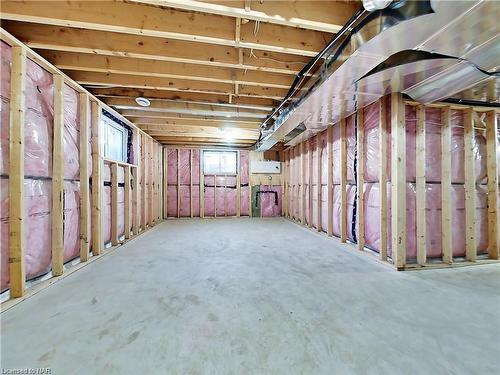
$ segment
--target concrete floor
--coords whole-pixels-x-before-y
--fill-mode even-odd
[[[283,219],[195,219],[167,221],[92,264],[78,271],[2,314],[1,366],[5,368],[51,367],[54,374],[409,374],[500,374],[499,350],[500,265],[398,273],[333,240],[313,233]]]

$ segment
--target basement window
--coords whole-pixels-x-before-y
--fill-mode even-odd
[[[114,121],[110,118],[105,115],[101,116],[101,124],[103,129],[104,141],[104,157],[111,160],[123,162],[127,162],[127,152],[128,130],[122,125]]]
[[[224,175],[229,174],[233,175],[237,174],[237,151],[204,151],[203,156],[203,169],[205,174],[214,175]]]

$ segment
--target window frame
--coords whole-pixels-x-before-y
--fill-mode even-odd
[[[206,175],[229,176],[234,176],[239,174],[239,162],[238,151],[234,150],[214,150],[206,149],[208,150],[203,150],[202,154],[203,166],[202,164],[203,170],[203,174]],[[211,173],[207,172],[206,167],[205,153],[221,154],[234,154],[235,156],[234,171],[236,172],[232,173],[223,172],[215,173]],[[220,157],[219,159],[219,171],[220,169]]]
[[[104,144],[103,150],[103,154],[105,158],[119,162],[128,163],[128,130],[126,127],[103,114],[101,117],[101,125],[103,125]],[[122,152],[121,159],[118,160],[110,156],[109,155],[109,147],[110,143],[108,141],[108,127],[111,127],[118,131],[122,134]]]

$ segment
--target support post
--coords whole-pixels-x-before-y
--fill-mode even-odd
[[[347,196],[346,192],[347,184],[347,156],[346,133],[346,120],[344,117],[340,122],[340,154],[341,176],[340,191],[341,197],[341,242],[346,242],[347,238]]]
[[[89,256],[89,237],[90,200],[89,177],[88,162],[90,158],[89,145],[90,110],[89,96],[85,93],[80,93],[79,103],[80,107],[80,153],[79,157],[80,169],[80,261],[83,262],[87,261]]]
[[[380,211],[379,215],[380,249],[379,257],[383,261],[387,261],[387,131],[385,98],[383,96],[379,102],[379,146],[380,154],[379,177]]]
[[[192,171],[193,167],[193,150],[189,148],[190,158],[189,166],[190,170],[190,213],[190,217],[193,218],[193,185],[192,181],[193,177]]]
[[[498,154],[500,151],[498,141],[499,134],[498,123],[498,119],[495,111],[489,111],[486,116],[487,160],[488,188],[488,238],[489,242],[488,249],[489,258],[499,260],[499,246],[500,240],[499,225],[500,221],[499,216],[499,177]]]
[[[101,108],[98,102],[91,102],[92,124],[92,159],[93,163],[92,174],[92,252],[94,256],[100,254],[103,247],[102,224],[102,188],[103,184],[102,177],[103,164],[101,127]]]
[[[52,210],[51,214],[52,218],[52,272],[53,276],[59,276],[63,274],[64,238],[63,230],[64,226],[64,178],[63,174],[64,162],[64,145],[63,141],[64,137],[64,78],[59,74],[54,74],[54,118],[53,135],[52,176]]]
[[[391,93],[391,133],[392,141],[391,164],[391,186],[392,190],[391,199],[391,210],[392,244],[392,259],[394,264],[397,269],[404,269],[406,262],[406,134],[404,118],[405,111],[402,94],[398,93]]]
[[[452,187],[451,172],[451,111],[449,106],[442,109],[441,152],[441,170],[442,174],[441,179],[441,202],[442,208],[441,212],[442,216],[442,244],[443,262],[446,263],[451,264],[453,260],[452,249],[452,220],[451,191]]]
[[[147,226],[147,206],[146,193],[147,195],[146,175],[147,167],[146,169],[147,153],[147,139],[145,134],[140,134],[141,140],[140,139],[141,144],[141,202],[141,225],[143,232]]]
[[[321,137],[319,133],[316,138],[317,142],[317,182],[317,231],[321,233],[322,227],[322,206],[321,202],[322,196],[322,154],[323,150]]]
[[[425,117],[425,108],[423,105],[419,105],[416,110],[416,116],[417,120],[416,127],[416,208],[417,254],[417,263],[423,267],[426,263],[426,181],[426,140]]]
[[[117,163],[111,163],[110,167],[111,171],[111,244],[114,246],[118,245],[118,167]]]
[[[26,50],[21,47],[14,46],[12,49],[12,55],[10,103],[9,140],[9,241],[9,255],[10,293],[11,298],[23,297],[25,290],[25,264],[24,209],[24,143],[26,80]]]
[[[181,217],[180,216],[180,202],[181,198],[180,179],[180,157],[181,153],[180,152],[180,148],[177,148],[177,218]]]
[[[328,209],[327,230],[327,235],[331,237],[333,234],[333,126],[329,126],[327,129],[327,153],[328,157],[327,172],[327,205]]]
[[[476,185],[475,180],[476,176],[475,171],[474,142],[475,135],[474,130],[474,113],[471,107],[464,111],[464,166],[465,188],[465,226],[466,248],[466,260],[474,262],[477,257],[477,249],[475,229],[476,225],[475,215],[476,207]]]
[[[139,233],[139,224],[140,220],[138,207],[139,199],[140,199],[139,194],[139,184],[138,169],[135,165],[132,169],[133,186],[132,191],[132,231],[134,236]]]
[[[168,151],[167,147],[163,147],[163,192],[164,190],[163,197],[163,218],[166,219],[168,218]]]
[[[237,217],[241,217],[241,191],[240,170],[240,151],[237,151],[237,169],[238,167],[236,178],[236,187],[237,191],[236,204],[237,205],[236,210]]]
[[[200,195],[200,217],[203,218],[205,217],[205,212],[204,214],[205,208],[204,200],[205,192],[204,171],[203,155],[203,151],[204,150],[200,149],[200,158],[199,156],[200,162]]]
[[[356,180],[357,186],[357,200],[356,204],[357,212],[356,216],[358,233],[357,240],[357,245],[359,250],[363,250],[365,245],[364,226],[364,170],[365,164],[364,129],[364,114],[363,109],[358,109],[356,114],[357,142],[356,141],[357,149],[357,160],[358,160],[356,172],[357,172]]]
[[[131,167],[128,165],[124,167],[124,180],[125,184],[124,189],[124,225],[125,229],[124,232],[124,236],[125,240],[130,239],[131,227],[131,213],[130,209],[131,189]]]
[[[309,205],[308,226],[310,228],[312,228],[313,224],[313,147],[312,140],[311,137],[308,141],[308,176],[309,196],[309,200],[308,207]]]

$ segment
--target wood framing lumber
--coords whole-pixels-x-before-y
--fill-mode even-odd
[[[64,78],[57,74],[53,76],[54,82],[54,114],[52,168],[52,209],[51,213],[52,223],[52,276],[59,276],[63,274],[64,252],[64,178],[63,172],[64,162]]]
[[[89,148],[89,144],[90,136],[89,132],[91,127],[90,106],[90,102],[88,94],[84,93],[79,93],[80,117],[80,153],[79,157],[80,167],[80,237],[80,261],[84,262],[88,260],[90,245],[90,219],[91,213],[89,175],[88,164],[91,159],[91,154]]]
[[[403,269],[406,263],[406,133],[404,119],[405,112],[402,94],[398,93],[391,93],[391,135],[392,141],[391,164],[391,227],[392,257],[393,263],[397,269]]]
[[[441,112],[442,125],[441,130],[441,192],[441,214],[442,218],[441,223],[442,237],[442,243],[443,263],[452,263],[453,259],[452,234],[452,214],[451,191],[452,187],[451,168],[451,111],[449,107],[444,107]]]
[[[379,146],[380,160],[379,171],[380,203],[379,222],[380,244],[380,249],[379,256],[382,261],[387,261],[387,224],[388,222],[387,211],[387,139],[386,100],[383,96],[379,101]]]
[[[464,111],[464,157],[465,197],[465,229],[466,251],[466,261],[476,261],[477,256],[476,225],[476,206],[475,157],[474,153],[475,145],[474,116],[473,110],[471,108]]]
[[[24,190],[24,133],[25,119],[26,87],[26,51],[23,47],[12,47],[10,101],[9,140],[9,254],[10,298],[22,297],[25,292],[25,281],[26,277],[25,262],[25,222],[24,217],[25,213]]]
[[[425,107],[421,105],[416,108],[416,116],[417,120],[416,127],[416,228],[417,240],[416,244],[417,250],[417,263],[422,266],[426,264],[426,250],[427,246],[426,241],[426,160],[426,148]]]

